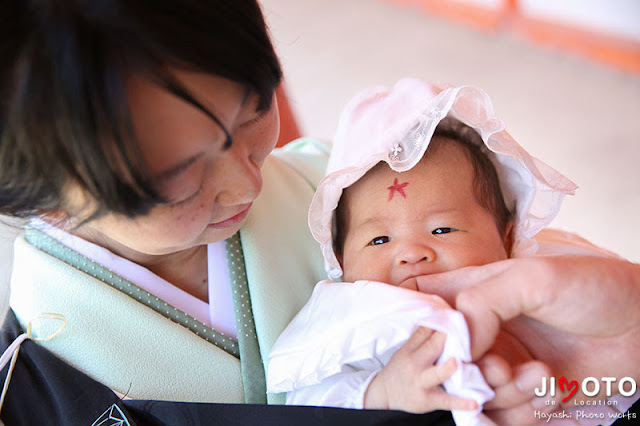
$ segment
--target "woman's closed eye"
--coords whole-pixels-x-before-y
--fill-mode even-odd
[[[449,233],[458,231],[457,229],[449,227],[440,227],[433,230],[432,233],[434,235],[448,234]]]
[[[259,111],[257,115],[253,118],[239,125],[242,129],[243,128],[249,127],[261,121],[270,111],[270,109],[264,109],[266,110]]]
[[[378,236],[370,241],[368,245],[378,245],[388,243],[390,240],[391,239],[387,236]]]
[[[204,186],[202,182],[201,184],[196,191],[187,197],[178,201],[170,202],[169,206],[172,207],[176,207],[187,204],[188,203],[193,200],[194,200],[199,196],[202,191]]]

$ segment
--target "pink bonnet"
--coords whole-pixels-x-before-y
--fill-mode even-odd
[[[475,129],[493,155],[491,159],[496,168],[507,207],[516,211],[514,225],[514,242],[511,257],[530,256],[536,252],[537,246],[533,236],[550,223],[557,214],[564,195],[573,194],[577,186],[563,175],[528,153],[505,131],[503,122],[496,118],[490,98],[483,90],[468,86],[440,88],[418,79],[406,78],[397,82],[393,88],[381,87],[370,88],[359,93],[346,105],[340,117],[325,177],[319,184],[309,209],[309,225],[314,238],[320,243],[330,279],[338,279],[343,273],[332,248],[334,213],[344,188],[349,187],[380,161],[385,161],[394,171],[401,172],[411,169],[424,155],[436,127],[444,117],[450,116]]]

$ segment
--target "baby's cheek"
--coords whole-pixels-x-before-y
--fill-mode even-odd
[[[393,280],[394,273],[392,265],[377,261],[372,264],[368,267],[366,272],[367,278],[372,281],[382,282],[393,285],[397,285],[399,284],[398,280]]]
[[[370,268],[364,267],[358,262],[353,262],[345,261],[343,269],[343,281],[348,282],[354,282],[360,280],[365,280],[376,281],[379,279],[377,277]]]
[[[447,256],[447,266],[446,271],[457,269],[469,266],[480,266],[506,259],[508,258],[504,247],[499,240],[494,241],[481,241],[474,245],[470,245],[457,253],[453,252]]]

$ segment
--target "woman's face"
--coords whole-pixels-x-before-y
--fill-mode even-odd
[[[253,202],[261,191],[262,181],[260,168],[275,145],[279,130],[279,118],[275,97],[270,108],[262,112],[256,112],[258,97],[240,85],[220,77],[204,74],[178,71],[173,74],[199,103],[216,116],[231,135],[233,142],[229,149],[224,149],[226,137],[221,127],[204,112],[178,97],[142,78],[132,76],[127,87],[133,123],[142,154],[150,170],[158,191],[170,203],[155,207],[146,215],[130,219],[120,215],[110,214],[92,221],[78,229],[78,234],[127,258],[135,260],[141,256],[171,254],[197,246],[225,239],[234,234],[242,225]]]

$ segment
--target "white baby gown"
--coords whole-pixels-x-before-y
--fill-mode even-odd
[[[338,283],[330,281],[322,281],[317,284],[310,300],[280,336],[270,355],[267,383],[268,393],[287,392],[287,404],[300,405],[336,406],[350,408],[363,408],[364,394],[370,382],[396,352],[420,326],[443,332],[447,335],[442,353],[437,362],[441,363],[453,357],[458,361],[458,369],[444,384],[446,391],[453,395],[475,400],[480,407],[495,395],[485,382],[477,366],[471,363],[468,329],[462,313],[453,310],[441,297],[371,281],[358,281],[354,283]],[[494,423],[478,411],[452,411],[457,425],[485,425]]]

